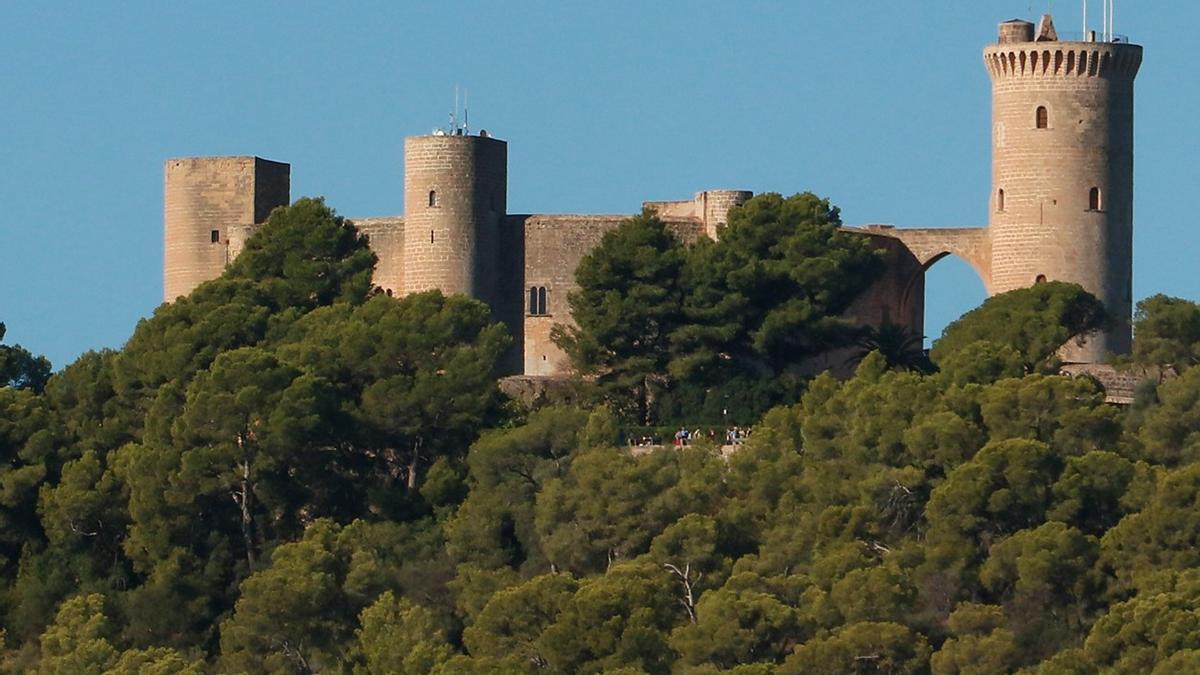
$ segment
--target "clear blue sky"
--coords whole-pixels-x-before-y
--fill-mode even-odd
[[[646,199],[686,198],[700,189],[725,187],[789,193],[812,189],[841,205],[846,223],[892,223],[902,227],[984,225],[989,187],[989,85],[979,54],[1003,19],[1040,15],[1047,0],[971,0],[739,2],[512,0],[504,2],[239,2],[7,3],[0,29],[0,316],[10,330],[5,342],[19,342],[62,367],[87,348],[119,347],[162,298],[162,161],[177,155],[253,154],[292,163],[293,197],[319,195],[348,217],[402,213],[402,138],[445,124],[456,83],[470,90],[471,123],[509,141],[509,211],[631,213]],[[1138,3],[1118,0],[1117,30],[1147,48],[1137,93],[1135,297],[1164,293],[1200,299],[1192,233],[1200,160],[1200,82],[1194,36],[1200,25],[1200,3],[1171,0]],[[984,290],[964,263],[948,258],[930,271],[927,333],[935,337],[946,322],[981,301]],[[1080,30],[1081,1],[1054,1],[1059,30]],[[1100,0],[1092,0],[1093,24],[1098,27]]]

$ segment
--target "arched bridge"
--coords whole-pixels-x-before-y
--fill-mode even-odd
[[[941,228],[897,228],[886,225],[866,225],[864,226],[843,228],[849,231],[887,237],[898,240],[911,252],[923,271],[948,255],[955,255],[966,261],[978,275],[990,294],[990,244],[987,227]]]
[[[844,231],[870,237],[876,247],[882,250],[888,266],[884,276],[855,302],[847,314],[868,325],[893,322],[908,326],[913,331],[923,334],[924,323],[925,273],[931,266],[948,255],[954,255],[966,261],[981,279],[988,294],[992,293],[990,274],[991,259],[990,242],[987,227],[941,228],[897,228],[887,225],[843,226]]]

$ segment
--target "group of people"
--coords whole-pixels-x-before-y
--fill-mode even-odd
[[[735,426],[726,431],[726,445],[732,445],[736,446],[744,443],[746,438],[750,435],[752,429]]]
[[[735,426],[725,430],[723,445],[742,445],[750,433],[751,429]],[[688,446],[694,440],[704,437],[699,429],[691,430],[681,426],[676,432],[674,438],[674,446],[679,447]],[[706,435],[710,442],[717,443],[718,439],[717,430],[709,428]]]
[[[679,427],[674,434],[673,443],[674,447],[685,447],[700,439],[707,438],[711,443],[732,446],[742,445],[752,432],[750,428],[734,426],[726,429],[722,438],[717,429],[710,428],[702,432],[699,428],[690,430],[685,427]],[[639,436],[630,436],[627,441],[631,447],[653,447],[662,445],[662,439],[655,435],[644,434]]]

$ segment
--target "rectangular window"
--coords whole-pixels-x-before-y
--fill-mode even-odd
[[[219,230],[212,230],[210,233],[210,238],[212,243],[220,243],[220,234]]]

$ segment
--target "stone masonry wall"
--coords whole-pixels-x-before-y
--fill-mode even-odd
[[[576,288],[575,271],[583,257],[597,246],[605,233],[614,229],[629,216],[535,215],[524,220],[524,243],[525,249],[522,290],[524,322],[523,337],[524,375],[550,375],[564,372],[568,366],[566,355],[549,339],[554,323],[572,324],[566,295]],[[530,287],[545,287],[547,292],[546,315],[531,315],[525,298]]]
[[[749,200],[753,195],[752,191],[740,190],[708,190],[697,193],[692,200],[678,201],[643,201],[643,208],[655,211],[661,219],[672,221],[683,221],[694,220],[702,224],[703,234],[714,240],[717,236],[717,230],[719,226],[726,224],[729,211]]]
[[[288,165],[248,156],[183,158],[167,160],[164,169],[164,300],[168,302],[190,293],[198,284],[221,275],[229,258],[227,250],[228,228],[261,222],[274,206],[287,205],[290,186],[290,169]]]
[[[431,135],[406,138],[405,146],[405,226],[403,266],[404,292],[410,293],[437,288],[448,294],[462,293],[488,301],[496,286],[495,274],[500,223],[506,211],[507,144],[497,139],[474,136]]]
[[[1072,42],[1014,42],[1015,28],[1007,40],[984,49],[984,61],[993,84],[993,180],[989,229],[991,256],[989,292],[998,293],[1031,285],[1042,279],[1076,282],[1100,298],[1122,323],[1110,333],[1062,354],[1067,361],[1102,362],[1106,352],[1126,353],[1130,347],[1129,319],[1132,306],[1133,132],[1133,83],[1143,54],[1140,46],[1118,43]],[[1092,190],[1098,191],[1099,205],[1090,203]]]
[[[567,357],[550,339],[551,328],[557,323],[573,325],[566,296],[577,288],[575,273],[581,259],[599,244],[604,235],[632,216],[626,215],[592,216],[588,215],[535,215],[522,217],[524,248],[523,278],[520,287],[523,351],[523,374],[541,376],[562,373],[568,369]],[[672,232],[686,244],[692,244],[704,235],[704,226],[699,220],[674,220],[667,223]],[[533,315],[528,304],[529,288],[544,288],[546,292],[546,315]]]
[[[369,245],[378,258],[373,277],[373,284],[394,295],[403,294],[404,284],[404,218],[397,216],[387,217],[355,218],[350,219],[357,229],[368,237]]]

